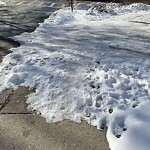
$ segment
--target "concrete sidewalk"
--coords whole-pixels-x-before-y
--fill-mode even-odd
[[[0,150],[34,150],[108,150],[108,146],[105,137],[105,132],[102,132],[98,131],[93,127],[88,125],[84,122],[80,124],[74,123],[69,121],[65,121],[58,123],[52,124],[45,123],[44,119],[36,115],[12,115],[8,114],[10,115],[0,115]]]
[[[89,125],[85,122],[79,123],[75,123],[68,120],[56,123],[46,123],[46,120],[33,112],[27,110],[27,106],[25,102],[26,100],[25,96],[31,92],[26,87],[20,87],[16,90],[7,92],[4,97],[1,96],[1,98],[6,98],[8,103],[1,109],[0,114],[0,150],[30,150],[28,149],[35,150],[109,150],[108,145],[106,138],[106,130],[102,131],[98,131],[95,127]]]

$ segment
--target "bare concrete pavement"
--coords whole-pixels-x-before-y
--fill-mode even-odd
[[[46,123],[45,119],[41,117],[37,114],[31,111],[27,110],[27,106],[25,102],[26,100],[26,95],[34,91],[28,89],[24,87],[20,87],[14,91],[10,90],[1,94],[1,99],[7,99],[7,104],[1,109],[0,114],[0,150],[30,150],[28,149],[35,150],[109,150],[108,145],[106,138],[106,130],[102,131],[98,131],[95,127],[91,126],[84,122],[80,123],[80,124],[72,122],[68,120],[56,123]]]

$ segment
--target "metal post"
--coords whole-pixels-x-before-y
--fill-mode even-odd
[[[73,0],[71,0],[71,9],[73,13]]]

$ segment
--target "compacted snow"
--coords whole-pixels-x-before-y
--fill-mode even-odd
[[[72,14],[69,8],[59,10],[54,13],[32,33],[25,33],[14,38],[22,43],[19,48],[11,49],[12,53],[6,56],[0,66],[0,91],[10,88],[16,88],[19,86],[26,86],[32,88],[36,88],[36,92],[29,95],[27,101],[30,109],[34,109],[39,112],[49,122],[53,122],[60,121],[64,119],[69,119],[78,122],[85,120],[90,124],[97,127],[99,129],[103,129],[106,125],[108,128],[107,133],[107,137],[109,144],[111,150],[149,150],[150,144],[150,83],[150,6],[139,3],[126,6],[122,6],[112,3],[94,3],[87,5],[83,4],[79,4]]]

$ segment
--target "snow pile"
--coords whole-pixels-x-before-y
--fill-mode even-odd
[[[141,11],[145,11],[150,10],[150,6],[142,3],[134,3],[130,5],[126,5],[126,6],[115,3],[105,3],[100,2],[96,3],[93,3],[89,4],[89,8],[88,11],[91,10],[93,10],[99,12],[104,12],[108,13],[111,12],[109,13],[114,12],[116,14],[130,13]],[[76,6],[77,9],[81,7],[79,6],[83,4],[78,4],[77,8]]]
[[[13,4],[17,2],[16,0],[0,0],[0,5],[4,6],[8,6]]]
[[[93,20],[94,21],[101,20],[116,16],[116,15],[120,15],[124,14],[137,12],[142,11],[146,11],[150,10],[150,6],[142,3],[135,3],[127,6],[123,6],[119,4],[115,3],[106,3],[100,2],[96,3],[94,2],[90,4],[87,4],[81,3],[77,5],[75,9],[80,10],[85,10],[87,11],[85,15],[85,17]],[[88,15],[93,15],[93,17],[88,17]]]
[[[3,5],[1,6],[6,5],[6,2],[2,0],[0,0],[0,5]]]
[[[25,33],[14,38],[23,44],[18,48],[11,49],[12,53],[6,56],[0,66],[0,91],[10,87],[15,88],[22,86],[33,87],[37,90],[28,96],[27,102],[30,108],[38,111],[50,122],[60,121],[64,119],[69,119],[78,122],[85,120],[90,124],[95,126],[99,129],[103,129],[106,125],[108,127],[107,136],[111,150],[142,150],[149,150],[150,144],[150,125],[150,117],[149,113],[150,101],[150,61],[149,56],[144,53],[150,53],[150,44],[148,40],[150,34],[149,19],[150,11],[148,5],[140,4],[133,4],[129,6],[120,6],[123,10],[112,18],[108,19],[108,12],[97,12],[97,16],[103,18],[103,21],[96,20],[95,14],[89,12],[93,4],[89,5],[79,4],[73,14],[68,8],[64,10],[60,10],[56,12],[51,16],[32,33]],[[117,9],[117,4],[104,4],[113,7],[113,10]],[[142,9],[146,7],[146,11]]]
[[[150,6],[145,4],[140,3],[130,4],[132,5],[123,6],[119,4],[113,3],[104,3],[100,2],[96,3],[94,2],[90,4],[79,3],[79,4],[75,7],[74,14],[70,12],[70,8],[66,8],[66,10],[60,10],[55,12],[51,17],[51,19],[53,18],[55,23],[57,24],[61,24],[65,23],[65,24],[75,22],[79,24],[80,23],[82,23],[92,21],[102,21],[108,19],[114,19],[114,18],[119,16],[120,15],[125,15],[135,13],[139,13],[143,11],[150,11]]]

